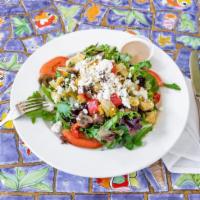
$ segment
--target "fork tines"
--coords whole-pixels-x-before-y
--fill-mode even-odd
[[[16,106],[20,113],[23,114],[33,111],[38,110],[42,108],[47,108],[48,106],[48,102],[44,100],[46,99],[40,98],[32,98],[30,99],[29,99],[25,101],[18,103]]]

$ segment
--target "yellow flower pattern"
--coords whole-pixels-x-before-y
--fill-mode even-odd
[[[11,121],[6,122],[3,126],[3,128],[10,129],[14,128],[13,122]],[[7,115],[8,114],[4,112],[3,114],[2,112],[1,120],[5,119]]]
[[[171,38],[172,37],[168,36],[159,35],[158,40],[158,44],[163,47],[167,45],[171,44]]]

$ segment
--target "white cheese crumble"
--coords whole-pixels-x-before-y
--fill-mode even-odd
[[[63,87],[59,86],[57,86],[56,90],[57,88],[57,94],[60,95],[63,93],[64,89]]]
[[[143,97],[146,101],[148,99],[148,95],[147,90],[146,90],[142,87],[141,86],[140,90],[136,91],[138,90],[134,90],[133,92],[134,94],[135,95],[139,97]]]
[[[83,113],[86,114],[88,114],[88,110],[87,109],[83,109]]]
[[[75,102],[74,104],[74,108],[79,108],[80,107],[79,103]]]
[[[100,89],[99,89],[97,94],[93,96],[93,97],[97,98],[100,102],[103,100],[110,100],[111,94],[115,93],[121,98],[122,102],[123,105],[128,108],[131,108],[129,100],[129,96],[128,92],[132,91],[133,94],[137,96],[141,96],[145,99],[147,99],[147,91],[143,88],[141,88],[138,92],[136,89],[136,83],[133,83],[130,79],[126,79],[123,84],[119,78],[121,78],[113,73],[112,74],[113,62],[113,61],[105,59],[100,59],[102,58],[98,57],[92,60],[86,59],[77,63],[75,66],[76,69],[79,70],[80,76],[78,82],[78,93],[80,94],[84,92],[83,88],[89,86],[97,84],[100,85]]]
[[[69,88],[74,92],[77,91],[77,86],[76,88],[75,81],[73,80],[71,80],[69,84]]]
[[[55,123],[54,123],[51,128],[51,131],[55,133],[59,133],[61,131],[62,123],[63,122],[59,121]]]
[[[52,100],[53,98],[54,103],[58,103],[60,100],[61,99],[61,95],[57,94],[59,93],[53,92],[51,94]]]

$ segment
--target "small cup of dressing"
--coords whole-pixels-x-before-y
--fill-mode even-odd
[[[152,42],[147,38],[142,36],[134,36],[132,41],[129,42],[123,45],[120,52],[128,54],[132,56],[131,62],[132,64],[136,64],[142,61],[146,60],[150,60],[153,55],[154,51],[154,47]]]

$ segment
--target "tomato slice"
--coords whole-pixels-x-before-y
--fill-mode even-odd
[[[113,67],[111,71],[112,73],[116,74],[117,72],[117,68],[114,64]]]
[[[118,107],[118,106],[122,105],[122,101],[120,97],[115,93],[113,93],[110,98],[111,102],[116,106]]]
[[[93,115],[94,114],[98,112],[98,110],[99,104],[97,99],[90,99],[89,101],[88,99],[87,105],[89,114]]]
[[[85,137],[78,138],[74,136],[71,132],[72,131],[67,130],[63,130],[62,133],[64,137],[69,143],[79,147],[85,148],[89,148],[93,149],[101,147],[102,145],[98,140],[94,139],[89,139]]]
[[[77,100],[81,103],[86,103],[88,99],[88,97],[84,94],[82,93],[77,95]]]
[[[153,98],[153,99],[155,103],[159,103],[161,98],[161,94],[159,93],[154,93]]]
[[[47,75],[53,77],[55,76],[56,71],[57,67],[61,67],[66,65],[65,64],[68,59],[68,58],[63,56],[59,56],[57,57],[56,57],[50,60],[46,63],[43,65],[42,66],[40,70],[40,75]]]
[[[156,79],[158,86],[163,86],[164,83],[163,82],[159,75],[154,71],[149,69],[145,69],[146,71]]]
[[[79,138],[83,137],[84,134],[81,132],[79,130],[80,127],[78,123],[76,123],[71,126],[71,130],[70,130],[72,135],[77,138]]]

